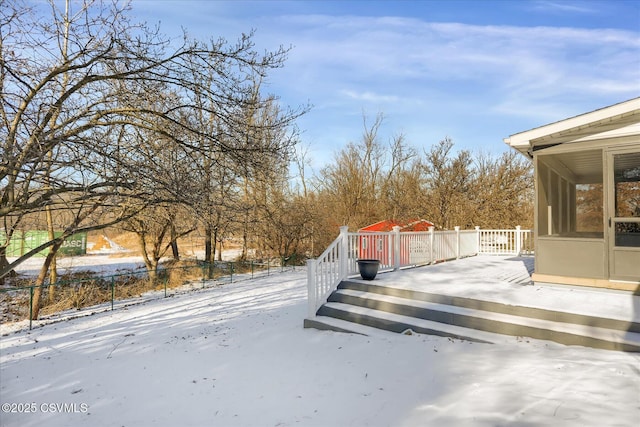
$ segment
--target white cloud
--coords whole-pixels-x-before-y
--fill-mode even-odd
[[[451,22],[428,22],[417,18],[300,14],[291,9],[289,16],[271,13],[243,15],[201,14],[207,25],[199,29],[190,25],[191,34],[221,34],[233,41],[233,35],[256,28],[256,51],[277,49],[281,45],[293,47],[283,68],[270,73],[270,91],[280,95],[283,103],[295,106],[308,101],[315,107],[299,122],[308,131],[304,136],[325,145],[328,140],[346,140],[359,137],[362,111],[384,112],[392,129],[411,129],[420,135],[407,135],[412,139],[420,139],[422,135],[450,135],[475,141],[500,141],[509,134],[629,99],[640,94],[640,39],[638,31],[541,26],[536,27],[473,25]],[[526,6],[577,14],[589,13],[589,4],[542,1]]]
[[[595,9],[587,6],[588,4],[583,2],[581,3],[575,3],[577,2],[570,3],[565,1],[561,2],[553,1],[534,1],[533,4],[533,9],[538,11],[561,12],[575,13],[586,14],[594,14],[599,12]]]
[[[360,100],[370,102],[374,102],[395,103],[400,101],[400,98],[398,96],[390,95],[384,95],[376,93],[369,91],[359,92],[352,90],[343,90],[340,92],[347,97],[356,100]]]
[[[586,75],[592,74],[595,65],[606,63],[611,71],[627,53],[640,54],[640,42],[635,34],[614,30],[583,30],[564,28],[489,27],[458,24],[437,24],[425,23],[414,19],[345,17],[298,16],[294,18],[283,18],[277,36],[294,40],[295,48],[291,54],[290,63],[323,76],[322,80],[340,83],[346,81],[374,81],[380,84],[397,84],[406,79],[420,79],[424,81],[453,81],[457,79],[482,80],[484,84],[501,84],[505,76],[516,77],[518,73],[528,80],[532,70],[544,69],[558,72],[560,77],[569,77],[563,71],[572,70],[571,79],[575,73]],[[305,28],[297,33],[298,26]]]
[[[316,15],[281,18],[276,36],[294,41],[295,47],[284,70],[290,88],[307,94],[315,105],[333,104],[332,118],[347,111],[356,117],[363,108],[383,112],[394,119],[393,126],[415,129],[428,127],[443,135],[462,135],[466,132],[481,137],[483,122],[473,123],[476,118],[492,114],[517,119],[497,135],[487,137],[497,141],[508,134],[567,117],[630,98],[640,93],[640,41],[637,34],[628,31],[546,27],[485,26],[452,23],[430,23],[403,18],[330,17]],[[470,130],[458,130],[456,125]],[[417,140],[421,135],[409,135]]]

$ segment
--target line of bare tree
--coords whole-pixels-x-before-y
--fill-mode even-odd
[[[359,142],[349,144],[335,155],[332,162],[321,170],[313,180],[315,211],[319,222],[314,228],[320,230],[332,229],[332,236],[316,234],[316,246],[323,247],[337,234],[339,225],[348,225],[351,231],[387,218],[402,221],[425,219],[434,223],[437,229],[470,228],[477,226],[484,228],[505,228],[517,225],[530,228],[533,224],[533,171],[531,161],[514,152],[507,152],[497,157],[484,153],[473,153],[467,150],[455,150],[453,141],[447,138],[420,151],[407,142],[404,134],[394,135],[388,142],[382,141],[379,131],[384,118],[380,113],[370,124],[365,116],[363,135]]]
[[[215,242],[225,230],[230,214],[243,207],[238,183],[248,181],[247,188],[269,178],[287,164],[296,139],[294,120],[308,109],[281,109],[275,97],[264,95],[260,84],[270,71],[283,66],[289,50],[281,47],[272,52],[256,53],[250,32],[234,43],[219,38],[205,42],[185,37],[180,41],[165,39],[157,29],[129,21],[127,3],[92,0],[77,3],[49,1],[50,14],[42,13],[43,4],[18,1],[0,1],[0,86],[2,93],[0,140],[2,144],[0,171],[0,216],[4,233],[0,248],[0,279],[37,252],[50,248],[36,285],[44,284],[49,269],[65,238],[75,233],[119,225],[138,233],[150,274],[154,273],[167,236],[175,248],[176,239],[201,225],[209,236],[208,257],[213,260]],[[5,250],[14,233],[30,219],[46,210],[49,228],[63,233],[9,264]],[[41,290],[38,286],[34,301],[36,317]]]
[[[36,283],[33,315],[37,318],[41,295],[49,274],[55,275],[55,257],[65,238],[79,232],[115,227],[135,233],[150,277],[154,278],[162,257],[180,258],[179,239],[197,231],[204,239],[205,260],[212,270],[220,244],[231,237],[241,242],[243,259],[248,258],[250,249],[282,258],[317,256],[336,235],[341,224],[355,229],[383,219],[406,220],[424,218],[434,222],[438,228],[528,226],[532,223],[532,171],[528,160],[509,153],[498,157],[456,149],[448,138],[420,152],[401,133],[384,142],[379,134],[384,118],[378,114],[370,124],[365,116],[362,140],[348,144],[315,176],[306,177],[307,155],[300,147],[295,122],[309,107],[283,108],[274,95],[264,93],[264,81],[270,71],[283,66],[289,50],[281,47],[275,51],[256,54],[250,33],[233,44],[221,39],[204,42],[185,37],[178,42],[164,38],[158,29],[130,22],[126,4],[87,0],[73,10],[68,0],[63,11],[51,0],[49,16],[18,1],[0,2],[0,87],[2,91],[0,173],[0,217],[4,233],[0,235],[0,280],[28,258],[48,247],[48,254]],[[51,234],[47,242],[9,264],[6,253],[11,237],[19,230],[32,229],[44,223]]]

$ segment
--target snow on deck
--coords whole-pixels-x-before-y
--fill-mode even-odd
[[[589,315],[622,320],[640,322],[640,296],[624,291],[562,285],[540,284],[533,284],[530,275],[533,257],[512,257],[476,256],[429,266],[379,274],[374,281],[368,283],[430,293],[444,293],[448,295],[479,299],[507,304]]]

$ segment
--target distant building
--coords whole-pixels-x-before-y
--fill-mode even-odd
[[[49,241],[49,232],[44,230],[34,230],[24,231],[16,230],[13,235],[6,250],[7,257],[19,257]],[[67,237],[58,251],[58,255],[71,256],[85,255],[87,248],[87,232],[81,232]],[[49,252],[49,248],[45,248],[35,255],[45,257]],[[6,240],[6,235],[0,230],[0,240]],[[54,232],[55,237],[62,235],[62,232]]]
[[[394,227],[399,226],[401,233],[416,232],[420,231],[423,232],[434,226],[432,222],[422,219],[405,222],[400,222],[392,220],[385,220],[369,225],[358,230],[359,233],[371,233],[371,235],[360,235],[358,243],[358,255],[359,259],[376,259],[380,261],[382,265],[393,265],[395,260],[392,259],[394,240],[389,234],[382,234],[392,231]],[[425,256],[425,252],[428,248],[417,247],[420,246],[419,239],[413,239],[410,238],[399,241],[400,249],[401,264],[411,264],[419,262]]]
[[[406,223],[402,223],[397,221],[391,220],[385,220],[369,225],[358,230],[360,232],[385,232],[392,231],[394,226],[398,226],[401,228],[400,232],[415,231],[428,231],[429,227],[433,227],[435,225],[429,221],[422,219],[417,220],[413,220]]]

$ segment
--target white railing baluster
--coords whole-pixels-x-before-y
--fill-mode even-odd
[[[317,311],[316,302],[317,295],[316,294],[317,283],[316,280],[316,269],[317,261],[314,259],[307,259],[307,280],[308,302],[308,314],[309,318],[315,317],[316,311]]]
[[[392,242],[393,258],[393,269],[398,270],[401,266],[401,265],[404,260],[401,259],[401,254],[400,233],[401,227],[397,226],[394,226],[390,238]],[[408,260],[405,261],[408,263]]]

